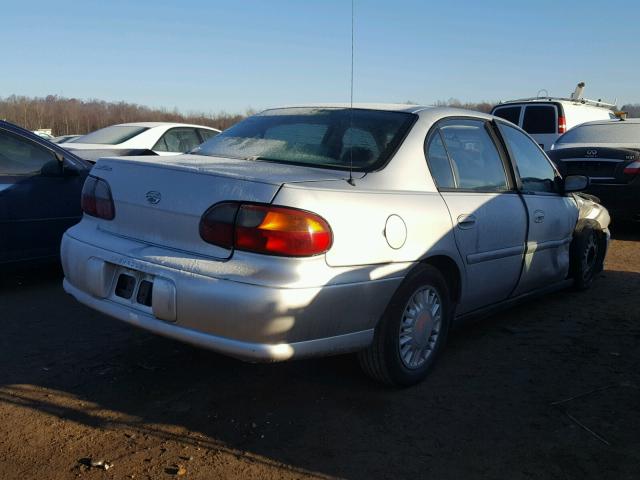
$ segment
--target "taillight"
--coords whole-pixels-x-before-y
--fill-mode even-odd
[[[299,257],[318,255],[328,251],[332,244],[333,238],[329,225],[323,218],[311,212],[294,208],[259,204],[244,204],[232,202],[225,202],[214,205],[205,212],[200,221],[200,234],[202,239],[208,243],[226,248],[272,255]]]
[[[92,176],[88,176],[84,184],[81,195],[81,207],[84,213],[89,215],[107,220],[112,220],[115,216],[115,210],[112,196],[110,188],[108,184],[105,180]]]
[[[626,174],[633,175],[640,174],[640,160],[631,163],[626,166],[623,171],[625,175]]]
[[[558,119],[558,124],[557,129],[558,127],[558,133],[561,134],[566,132],[566,121],[564,116],[559,116]]]

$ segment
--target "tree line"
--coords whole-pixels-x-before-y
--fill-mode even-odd
[[[45,97],[32,97],[12,95],[4,98],[0,96],[0,118],[22,126],[30,130],[50,128],[54,136],[72,134],[84,134],[114,124],[142,121],[158,121],[199,124],[224,130],[254,112],[250,110],[241,115],[223,112],[212,114],[197,113],[183,114],[177,110],[157,109],[126,102],[109,102],[95,99],[85,100],[49,95]],[[434,105],[457,107],[488,113],[495,103],[487,102],[462,102],[453,98],[437,101]],[[624,104],[620,109],[627,112],[629,117],[640,117],[640,104]]]
[[[29,97],[12,95],[4,98],[0,96],[0,118],[19,125],[30,130],[43,129],[52,129],[53,136],[72,134],[84,134],[114,124],[143,121],[155,121],[200,124],[223,130],[236,123],[247,115],[222,112],[211,114],[198,113],[182,114],[176,110],[157,109],[126,102],[109,102],[95,99],[83,100],[49,95],[45,97]],[[253,113],[249,111],[245,114]]]

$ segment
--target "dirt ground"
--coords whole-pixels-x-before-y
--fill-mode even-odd
[[[456,330],[442,359],[425,383],[405,390],[389,390],[363,377],[353,355],[265,366],[246,364],[140,331],[87,309],[62,292],[60,272],[53,268],[5,273],[0,283],[0,477],[4,479],[148,479],[281,478],[342,477],[346,478],[621,479],[640,478],[640,228],[615,234],[604,272],[589,292],[565,291],[536,300]],[[89,464],[101,460],[113,465],[107,470]]]

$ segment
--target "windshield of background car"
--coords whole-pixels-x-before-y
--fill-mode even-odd
[[[602,144],[631,143],[640,144],[640,123],[625,123],[622,121],[609,124],[582,125],[575,127],[567,132],[556,141],[556,143]]]
[[[269,110],[248,118],[228,129],[194,149],[191,153],[202,155],[269,161],[317,167],[348,170],[352,162],[355,171],[371,171],[383,166],[398,147],[418,116],[410,113],[361,109],[335,108],[286,108]]]
[[[103,128],[72,140],[72,143],[84,143],[95,144],[116,145],[124,142],[132,138],[146,130],[148,130],[148,127],[132,126],[119,126],[117,125]]]

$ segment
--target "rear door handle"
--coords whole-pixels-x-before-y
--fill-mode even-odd
[[[469,229],[474,227],[476,223],[477,220],[474,214],[463,214],[458,216],[457,220],[458,224],[458,227],[462,229]]]
[[[534,222],[537,223],[541,223],[544,221],[545,215],[544,211],[540,210],[536,210],[534,213]]]

